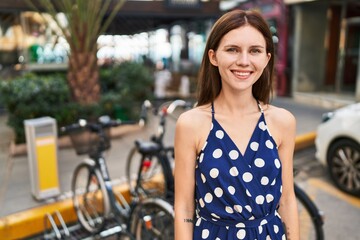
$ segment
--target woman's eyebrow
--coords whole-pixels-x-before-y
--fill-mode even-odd
[[[250,47],[255,48],[265,48],[265,46],[261,45],[253,45]]]
[[[241,48],[242,47],[235,44],[227,44],[229,45],[224,45],[225,48],[233,47],[237,48]],[[261,45],[251,45],[250,48],[265,48],[265,46]]]

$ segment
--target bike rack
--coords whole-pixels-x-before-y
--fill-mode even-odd
[[[58,239],[59,240],[92,240],[95,236],[84,231],[79,224],[75,224],[70,226],[67,226],[60,212],[56,211],[52,213],[46,213],[44,216],[44,231],[42,235],[41,239],[48,240]],[[110,222],[109,226],[99,233],[95,235],[101,239],[105,239],[109,237],[113,236],[121,232],[122,227],[115,224],[113,226]],[[125,201],[124,197],[121,198]],[[40,238],[35,238],[38,239]]]
[[[55,212],[51,214],[47,213],[45,214],[44,219],[44,239],[70,239],[71,237],[69,229],[65,223],[65,222],[59,211],[55,211]],[[51,226],[50,233],[48,230],[49,228],[48,223],[50,223],[50,228]],[[56,222],[56,220],[57,220],[60,226],[60,229]]]

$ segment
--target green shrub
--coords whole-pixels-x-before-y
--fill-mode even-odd
[[[108,115],[114,118],[120,118],[124,120],[131,119],[138,119],[141,103],[146,99],[152,99],[152,89],[153,79],[147,68],[137,63],[129,62],[125,62],[117,66],[100,70],[100,82],[102,89],[102,95],[99,103],[88,106],[82,106],[71,101],[70,92],[64,74],[51,74],[41,75],[29,74],[7,81],[0,81],[0,100],[6,109],[8,114],[8,125],[14,130],[16,143],[25,143],[24,120],[47,116],[55,118],[57,122],[58,127],[72,123],[78,119],[83,118],[93,120],[104,114]]]
[[[153,88],[154,80],[153,73],[151,73],[147,67],[139,63],[133,62],[124,62],[111,68],[100,69],[100,74],[101,86],[103,93],[103,104],[111,102],[115,111],[116,117],[121,116],[126,119],[133,119],[138,117],[142,102],[147,99],[149,100],[153,100]]]
[[[1,101],[6,107],[8,114],[8,125],[14,130],[16,141],[17,143],[25,141],[23,120],[36,118],[44,116],[50,116],[62,121],[64,114],[65,107],[69,104],[70,93],[64,78],[60,75],[56,75],[39,77],[33,74],[28,74],[21,77],[8,81],[4,81],[0,82],[0,91]]]

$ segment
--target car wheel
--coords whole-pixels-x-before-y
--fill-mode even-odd
[[[360,145],[357,143],[349,139],[344,139],[337,141],[330,146],[327,157],[328,168],[330,176],[334,182],[337,187],[343,191],[355,196],[360,196]]]

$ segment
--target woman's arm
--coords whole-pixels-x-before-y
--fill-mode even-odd
[[[193,240],[194,216],[194,207],[195,175],[196,151],[195,142],[194,122],[191,119],[191,115],[187,112],[181,115],[176,124],[175,141],[175,240]]]
[[[282,163],[282,196],[280,202],[279,213],[281,217],[284,224],[287,240],[299,240],[299,221],[298,216],[297,203],[294,191],[293,166],[293,161],[294,149],[296,133],[296,122],[294,116],[289,112],[285,110],[280,110],[283,112],[277,116],[281,116],[281,119],[278,119],[279,123],[279,127],[277,132],[280,133],[280,145],[278,149],[280,159]]]

